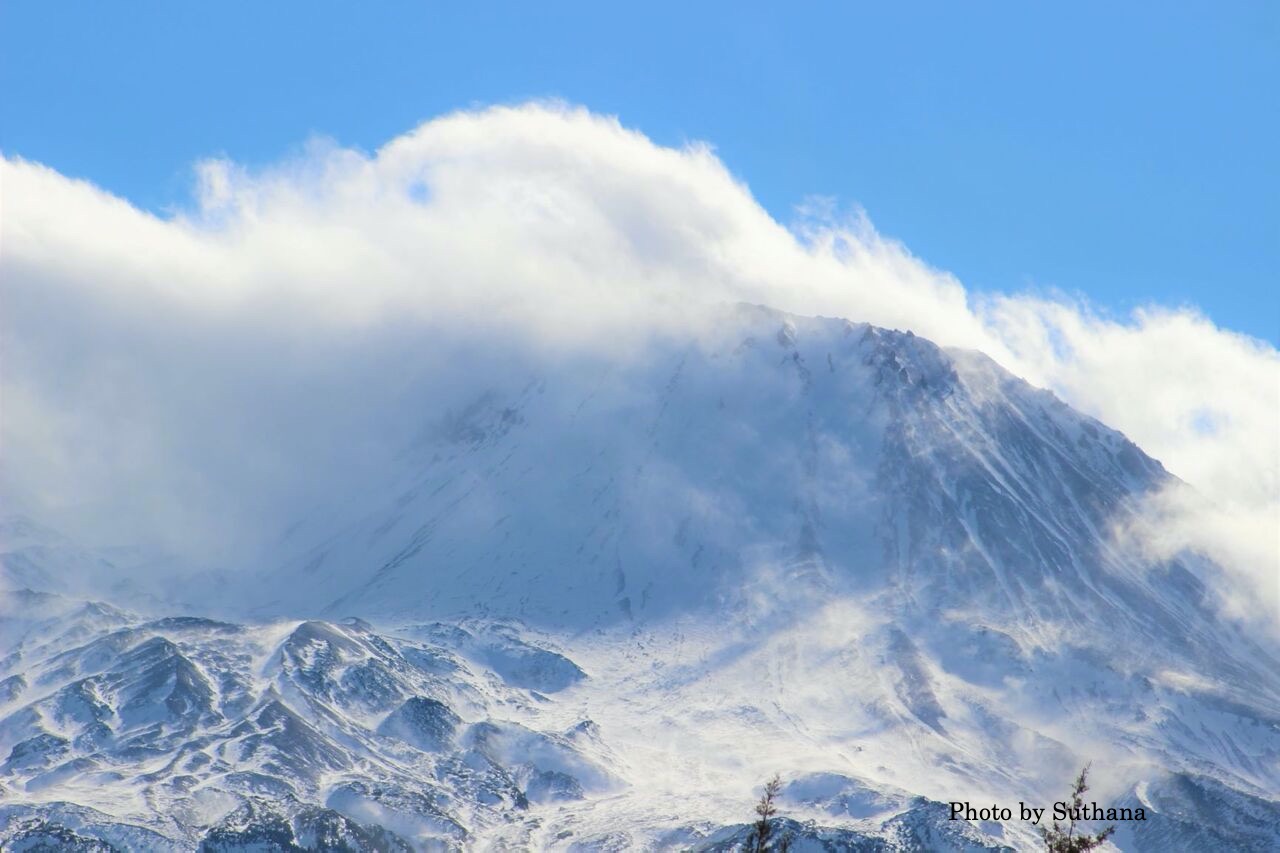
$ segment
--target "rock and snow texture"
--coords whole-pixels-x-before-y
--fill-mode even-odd
[[[1214,566],[1193,556],[1153,563],[1115,534],[1170,475],[1123,437],[1004,372],[979,353],[944,351],[911,334],[742,307],[709,342],[664,342],[644,364],[579,365],[478,392],[465,410],[426,413],[420,439],[404,452],[397,480],[307,514],[253,576],[223,575],[206,589],[190,581],[188,606],[137,596],[119,568],[30,523],[9,522],[3,536],[8,585],[0,626],[0,840],[13,849],[354,849],[733,849],[763,779],[783,774],[782,813],[807,849],[934,850],[1035,849],[1028,825],[948,821],[947,802],[1051,805],[1090,758],[1099,803],[1144,806],[1149,820],[1120,827],[1122,850],[1276,849],[1280,840],[1280,671],[1275,646],[1217,615]],[[110,604],[78,601],[88,589]]]

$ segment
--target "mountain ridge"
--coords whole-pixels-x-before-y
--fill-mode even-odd
[[[15,645],[0,666],[0,773],[6,818],[90,838],[104,819],[74,811],[89,806],[185,848],[235,849],[254,833],[288,847],[303,838],[345,838],[351,849],[669,849],[728,849],[740,835],[753,784],[780,770],[789,781],[783,803],[804,843],[846,849],[1034,849],[1031,828],[946,821],[948,800],[1049,798],[1091,756],[1102,796],[1149,805],[1153,818],[1116,836],[1124,850],[1202,849],[1205,842],[1268,850],[1280,825],[1280,664],[1275,650],[1218,611],[1211,590],[1217,567],[1193,553],[1155,561],[1114,535],[1173,477],[1129,440],[972,351],[945,350],[911,333],[743,305],[707,338],[663,343],[641,360],[603,360],[563,374],[511,377],[452,412],[433,411],[390,480],[298,523],[260,566],[186,589],[198,606],[153,600],[154,618],[36,593],[15,594],[0,627]],[[2,550],[9,585],[71,586],[90,576],[120,592],[128,572],[51,533],[19,525]],[[199,831],[177,831],[166,814],[193,814]],[[120,788],[119,801],[92,788],[94,778]]]

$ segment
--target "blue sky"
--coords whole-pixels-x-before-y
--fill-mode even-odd
[[[1267,3],[1029,3],[637,4],[629,11],[598,3],[489,4],[278,2],[92,4],[7,0],[0,9],[0,142],[6,154],[37,160],[161,212],[185,201],[192,187],[192,161],[214,154],[258,165],[289,155],[312,133],[370,150],[424,119],[461,107],[552,96],[612,114],[665,145],[705,139],[775,217],[788,222],[797,203],[815,194],[864,207],[879,229],[979,291],[1055,287],[1081,293],[1119,314],[1145,301],[1198,304],[1218,324],[1280,342],[1280,173],[1275,152],[1280,149],[1280,7]]]

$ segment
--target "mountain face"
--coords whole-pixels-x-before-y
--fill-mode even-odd
[[[1217,567],[1193,555],[1154,563],[1117,535],[1172,477],[1124,437],[1010,375],[979,353],[943,350],[909,333],[744,307],[699,341],[665,341],[643,360],[582,364],[481,390],[460,410],[431,411],[390,481],[304,516],[255,572],[185,583],[186,601],[127,583],[125,569],[28,522],[9,521],[4,533],[5,611],[0,616],[0,843],[13,850],[733,849],[743,840],[760,783],[781,773],[780,811],[800,850],[1028,850],[1040,843],[1028,822],[950,820],[950,801],[1051,808],[1081,766],[1091,760],[1098,804],[1144,810],[1146,820],[1122,823],[1115,840],[1121,850],[1268,850],[1280,848],[1280,667],[1275,646],[1218,615],[1212,591]],[[88,588],[111,603],[78,601]]]

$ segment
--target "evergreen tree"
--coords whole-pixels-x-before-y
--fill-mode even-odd
[[[747,841],[745,849],[747,853],[786,853],[790,848],[791,839],[789,835],[775,835],[772,820],[777,814],[775,800],[781,788],[780,776],[776,774],[767,784],[761,798],[754,808],[758,818]]]
[[[1072,789],[1070,820],[1065,827],[1055,820],[1050,828],[1040,827],[1039,832],[1046,845],[1047,853],[1086,853],[1102,845],[1115,832],[1115,825],[1110,825],[1095,835],[1085,834],[1076,835],[1076,816],[1083,807],[1083,794],[1088,790],[1087,775],[1090,765],[1086,764],[1078,776]]]

